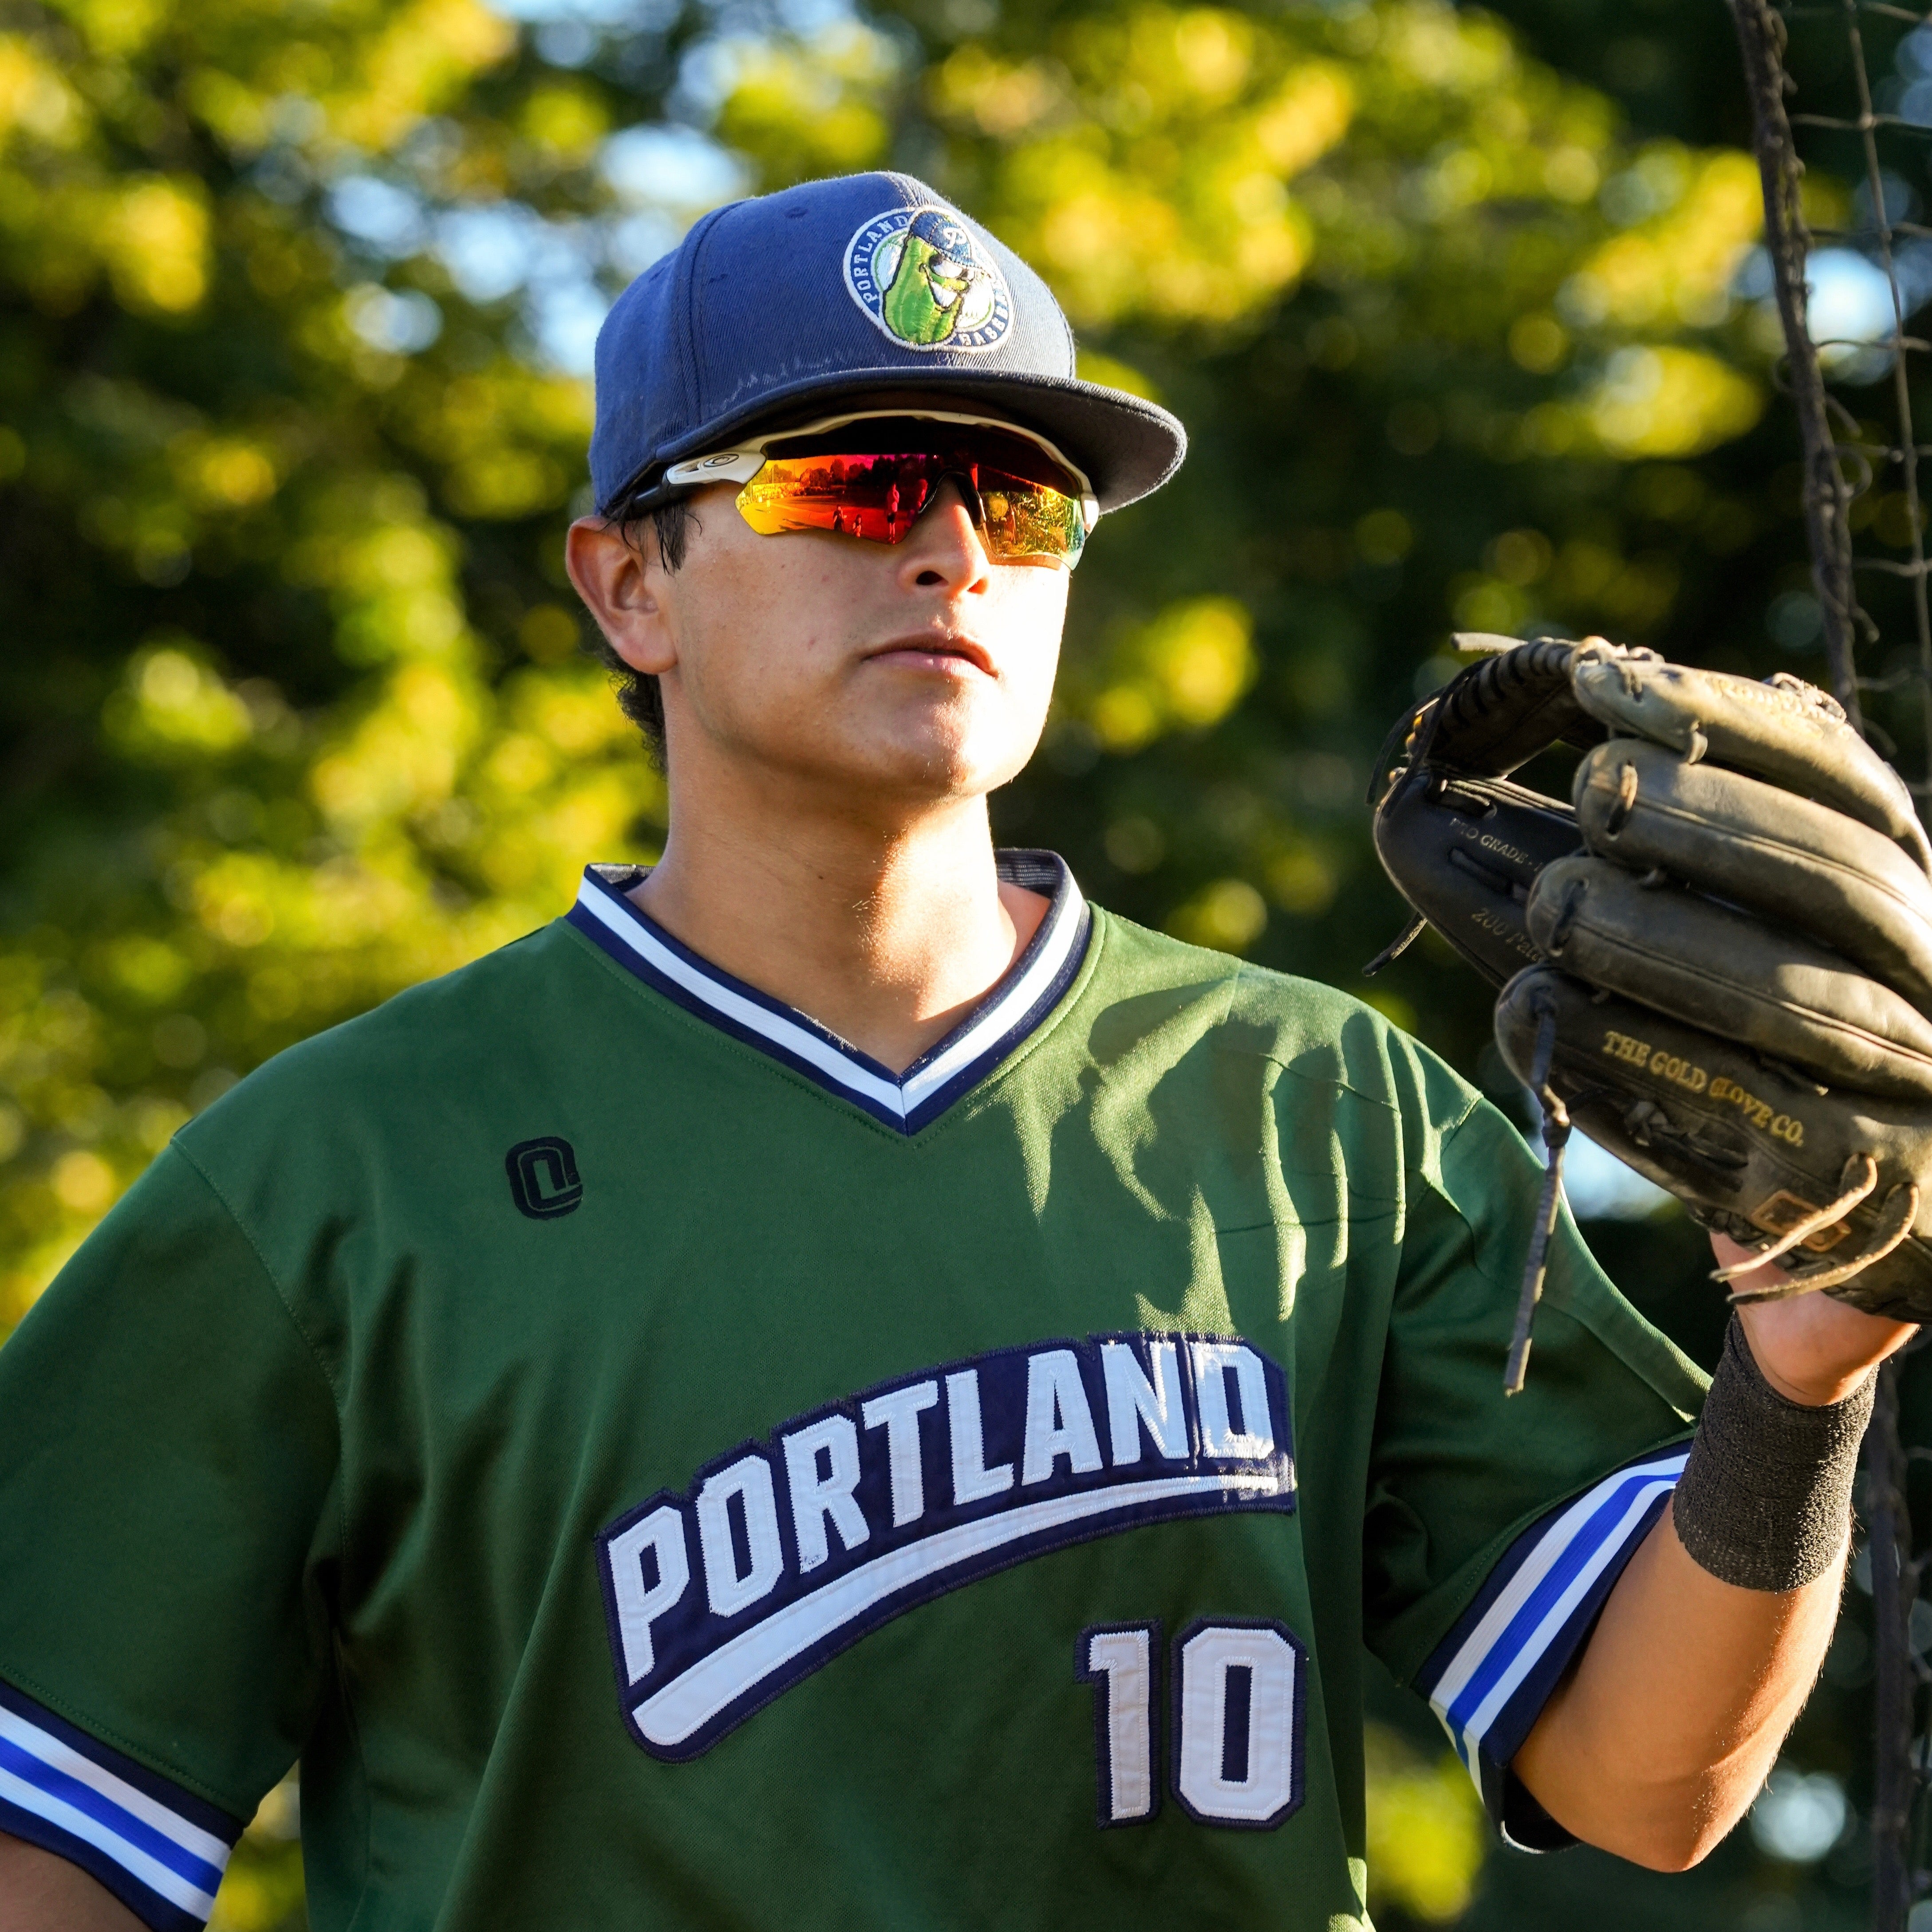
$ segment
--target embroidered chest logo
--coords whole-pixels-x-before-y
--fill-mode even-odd
[[[609,1526],[598,1539],[609,1634],[620,1697],[633,1736],[654,1757],[688,1760],[824,1662],[902,1611],[1031,1556],[1144,1523],[1204,1514],[1294,1510],[1295,1490],[1284,1379],[1278,1366],[1243,1341],[1179,1334],[1131,1334],[994,1352],[880,1386],[784,1424],[764,1442],[741,1444],[705,1468],[683,1494],[662,1492]]]
[[[844,268],[847,285],[855,301],[879,328],[899,344],[915,349],[986,350],[997,346],[1008,334],[1012,322],[1011,298],[1001,272],[984,246],[946,210],[930,207],[895,209],[877,217],[858,230],[847,247]]]
[[[536,1220],[553,1219],[573,1213],[582,1202],[584,1190],[572,1147],[567,1140],[546,1136],[520,1143],[507,1151],[505,1163],[513,1202],[522,1214]]]

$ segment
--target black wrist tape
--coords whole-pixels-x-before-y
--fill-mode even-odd
[[[1795,1590],[1827,1572],[1846,1543],[1857,1451],[1874,1404],[1874,1377],[1834,1405],[1809,1407],[1789,1402],[1764,1380],[1734,1315],[1672,1508],[1678,1536],[1694,1561],[1722,1581],[1766,1592]]]

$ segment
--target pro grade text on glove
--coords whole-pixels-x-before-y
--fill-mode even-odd
[[[1852,729],[1829,696],[1786,675],[1763,684],[1595,640],[1520,644],[1468,668],[1398,724],[1404,753],[1376,809],[1377,851],[1410,905],[1501,990],[1495,1018],[1498,1046],[1514,1072],[1531,1082],[1540,1036],[1550,1042],[1548,1087],[1581,1131],[1684,1202],[1696,1218],[1786,1270],[1777,1295],[1820,1289],[1869,1312],[1914,1322],[1932,1316],[1932,892],[1926,838],[1902,781]],[[1508,776],[1559,741],[1582,749],[1570,806],[1517,785]]]

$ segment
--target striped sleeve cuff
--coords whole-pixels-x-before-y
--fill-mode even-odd
[[[0,1682],[0,1830],[57,1854],[82,1868],[112,1892],[154,1932],[199,1932],[210,1916],[224,1870],[243,1825],[178,1786],[106,1746],[10,1686]]]
[[[1528,1849],[1550,1850],[1573,1841],[1517,1788],[1508,1768],[1574,1653],[1587,1636],[1627,1562],[1666,1508],[1689,1453],[1688,1443],[1628,1465],[1538,1521],[1516,1539],[1490,1572],[1480,1591],[1417,1676],[1417,1688],[1426,1694],[1504,1836]]]

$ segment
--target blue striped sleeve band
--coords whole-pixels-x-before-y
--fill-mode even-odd
[[[1416,1687],[1426,1694],[1493,1817],[1502,1820],[1509,1780],[1507,1769],[1634,1552],[1660,1516],[1683,1469],[1689,1448],[1686,1443],[1628,1465],[1538,1521],[1516,1539],[1490,1572],[1479,1593],[1418,1676]]]
[[[58,1855],[90,1873],[155,1932],[196,1932],[206,1922],[241,1823],[186,1790],[102,1744],[5,1683],[0,1682],[0,1829]]]

